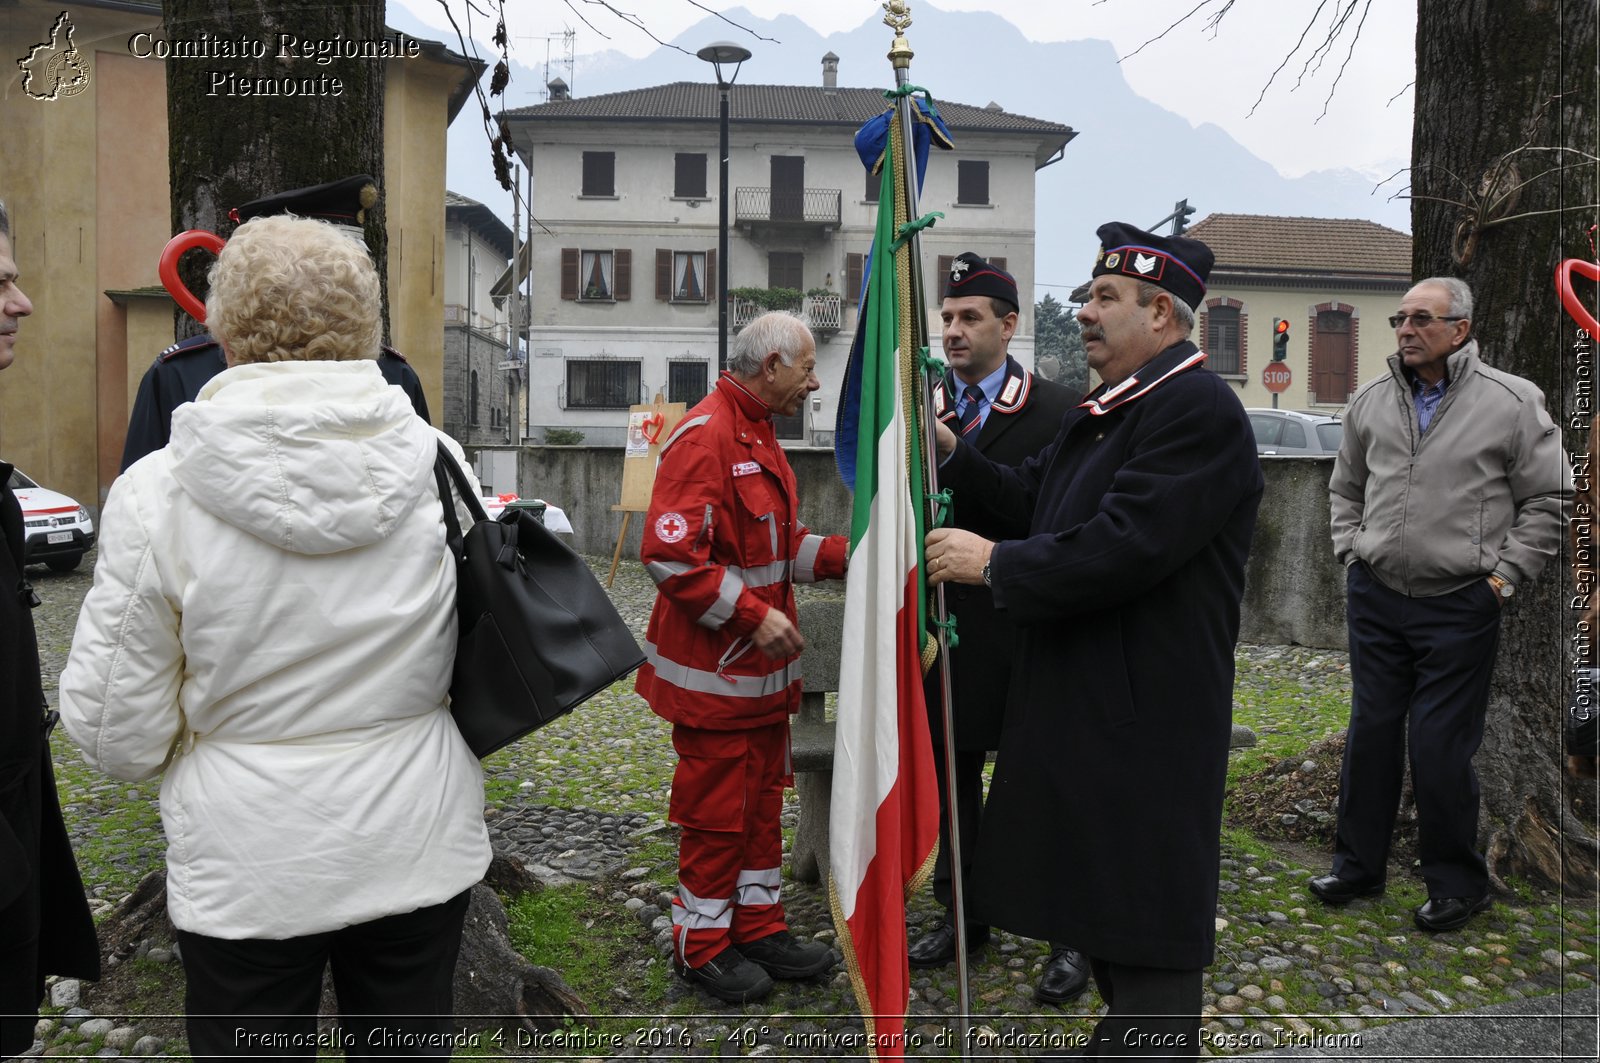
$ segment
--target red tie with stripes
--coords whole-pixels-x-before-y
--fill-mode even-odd
[[[984,396],[980,387],[970,383],[964,390],[966,404],[959,417],[958,432],[961,437],[969,437],[975,434],[981,423],[979,415]]]

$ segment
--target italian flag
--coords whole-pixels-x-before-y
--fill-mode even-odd
[[[923,653],[929,642],[923,630],[921,440],[915,397],[920,388],[920,371],[902,341],[910,333],[907,314],[923,312],[901,298],[915,244],[890,251],[906,200],[897,170],[903,159],[896,122],[884,160],[878,224],[845,391],[857,421],[854,451],[854,498],[839,693],[830,828],[830,894],[836,930],[862,1012],[872,1058],[902,1059],[910,984],[905,917],[906,902],[930,877],[937,840],[938,808],[933,758],[923,691]]]

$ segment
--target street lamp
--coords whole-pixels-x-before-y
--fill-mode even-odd
[[[743,62],[753,54],[739,44],[723,41],[710,44],[696,52],[699,58],[712,64],[716,75],[720,99],[720,151],[718,285],[719,329],[719,373],[728,367],[728,313],[729,231],[728,181],[729,161],[729,91]],[[732,70],[725,80],[723,70],[723,64],[732,64]]]

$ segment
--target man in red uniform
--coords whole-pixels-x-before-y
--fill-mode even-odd
[[[773,978],[800,979],[822,974],[837,961],[826,944],[796,941],[788,932],[780,896],[782,790],[793,781],[789,755],[789,717],[800,705],[799,635],[792,583],[844,577],[848,540],[810,534],[799,520],[795,477],[774,435],[772,414],[793,415],[820,384],[815,374],[815,344],[808,327],[793,315],[770,312],[740,331],[724,374],[708,397],[691,410],[663,448],[643,535],[642,558],[659,591],[647,631],[646,662],[638,674],[637,689],[656,713],[671,722],[678,760],[668,814],[681,828],[679,892],[673,906],[674,953],[681,974],[721,1000],[744,1004],[769,994]]]

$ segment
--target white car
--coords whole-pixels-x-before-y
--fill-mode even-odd
[[[24,564],[46,563],[53,571],[64,572],[75,569],[96,540],[95,528],[87,510],[71,497],[41,487],[19,470],[13,470],[9,484],[18,499],[23,513],[25,537]]]

